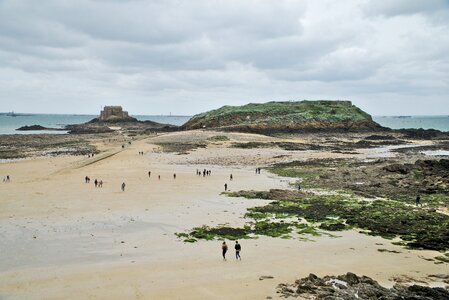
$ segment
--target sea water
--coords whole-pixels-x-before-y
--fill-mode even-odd
[[[393,129],[412,128],[419,129],[417,128],[430,129],[434,129],[442,131],[449,131],[449,116],[445,115],[445,116],[391,116],[379,116],[373,117],[374,121],[385,127],[388,127]]]
[[[66,133],[66,131],[17,131],[16,129],[26,125],[30,126],[33,125],[39,125],[50,128],[64,128],[64,126],[72,124],[79,124],[87,122],[98,116],[95,115],[80,115],[58,114],[18,114],[15,116],[9,116],[5,114],[0,114],[0,134],[39,134],[46,133],[57,134]],[[190,116],[183,116],[139,115],[134,117],[141,121],[151,120],[152,121],[165,124],[178,125],[182,125],[190,119]]]
[[[52,128],[62,128],[66,125],[84,123],[98,116],[94,115],[80,115],[58,114],[33,114],[10,116],[4,114],[0,114],[0,134],[19,134],[50,133],[55,134],[67,132],[63,131],[17,131],[16,129],[23,126],[39,125]],[[412,128],[435,129],[443,131],[449,131],[449,116],[405,116],[400,117],[384,116],[377,116],[372,118],[381,125],[387,127],[395,129],[408,128]],[[192,116],[172,116],[150,115],[137,115],[136,118],[141,121],[149,120],[160,123],[176,125],[181,125],[189,120]]]

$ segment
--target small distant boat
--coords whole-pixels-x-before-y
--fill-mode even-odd
[[[393,118],[410,118],[413,116],[396,116]]]
[[[32,116],[32,114],[18,113],[14,113],[14,111],[10,112],[9,112],[5,114],[6,116],[15,117],[28,116]]]

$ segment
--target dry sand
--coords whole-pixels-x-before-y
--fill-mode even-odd
[[[338,154],[307,152],[290,152],[279,149],[229,149],[221,143],[183,155],[160,152],[153,142],[203,139],[215,133],[188,132],[169,134],[159,137],[137,141],[122,150],[120,145],[109,145],[105,152],[93,158],[81,157],[43,158],[0,164],[0,175],[11,175],[12,182],[0,184],[0,299],[251,299],[264,299],[268,296],[276,298],[276,284],[284,282],[291,282],[310,273],[321,275],[342,274],[349,271],[372,277],[388,287],[393,285],[392,276],[403,276],[426,280],[428,274],[448,274],[448,264],[437,265],[424,259],[439,254],[432,251],[411,251],[392,245],[390,241],[351,231],[340,233],[338,239],[325,236],[310,238],[314,241],[283,240],[264,237],[252,240],[242,240],[242,261],[235,261],[230,240],[231,250],[228,254],[228,261],[221,261],[221,241],[201,241],[191,244],[181,242],[174,234],[202,224],[213,225],[228,223],[233,226],[243,225],[245,208],[266,203],[261,200],[230,198],[220,195],[226,182],[232,190],[251,189],[288,188],[289,180],[265,173],[254,175],[254,168],[271,162],[275,156],[297,159],[320,156],[334,156]],[[269,138],[252,135],[231,134],[233,140],[257,140]],[[212,169],[212,176],[203,178],[195,175],[196,169]],[[103,188],[93,188],[94,178],[104,180]],[[380,248],[401,251],[397,254],[376,251]],[[263,275],[274,275],[274,279],[258,280]],[[119,185],[126,181],[126,191],[122,192]],[[83,183],[86,175],[92,179],[90,184]],[[228,181],[231,173],[235,176],[233,181]]]

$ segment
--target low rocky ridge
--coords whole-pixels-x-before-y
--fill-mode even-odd
[[[449,290],[444,288],[433,288],[425,286],[415,285],[406,286],[402,285],[397,285],[389,289],[381,286],[378,282],[367,276],[357,276],[356,274],[348,272],[347,274],[338,276],[325,276],[321,278],[313,274],[301,279],[296,280],[293,284],[278,284],[277,292],[283,297],[300,297],[303,299],[332,300],[336,299],[347,300],[354,300],[358,299],[373,300],[381,299],[390,300],[408,299],[419,300],[445,300],[449,299]]]
[[[0,159],[14,159],[37,156],[79,155],[86,155],[94,153],[96,154],[100,152],[96,147],[94,142],[81,137],[81,136],[61,134],[63,135],[48,134],[16,135],[0,135]]]
[[[49,130],[53,130],[57,131],[60,130],[64,130],[66,129],[56,128],[50,128],[39,125],[29,125],[31,126],[26,125],[21,127],[16,129],[16,130],[21,131],[26,131]]]
[[[113,127],[114,128],[119,128],[129,133],[136,134],[148,134],[152,132],[169,132],[178,130],[178,126],[167,124],[163,124],[151,121],[137,121],[133,120],[127,121],[122,121],[124,120],[109,122],[111,121],[102,121],[96,118],[86,123],[73,125],[69,125],[64,128],[72,134],[82,134],[101,133],[105,133],[114,131]]]
[[[219,128],[223,130],[228,130],[269,134],[274,133],[305,132],[325,130],[342,131],[360,131],[383,130],[381,126],[372,120],[371,116],[352,104],[350,101],[328,101],[324,100],[316,101],[305,101],[273,102],[258,104],[252,103],[242,106],[224,106],[218,109],[196,115],[181,127],[184,129]]]
[[[302,182],[302,186],[309,188],[323,188],[333,190],[343,189],[368,198],[380,197],[402,201],[413,205],[417,194],[420,194],[427,206],[435,207],[448,206],[449,202],[447,195],[449,195],[449,159],[419,159],[404,163],[404,159],[384,158],[368,161],[345,159],[314,159],[306,161],[294,161],[286,163],[279,163],[268,169],[277,175],[296,178]]]

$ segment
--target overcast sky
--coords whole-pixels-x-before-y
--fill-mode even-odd
[[[179,114],[190,115],[221,106],[278,100],[326,99],[346,99],[375,115],[449,114],[449,0],[303,0],[188,0],[155,0],[151,1],[129,0],[38,0],[0,0],[0,111],[66,113],[98,113],[102,105],[121,105],[132,114]]]

